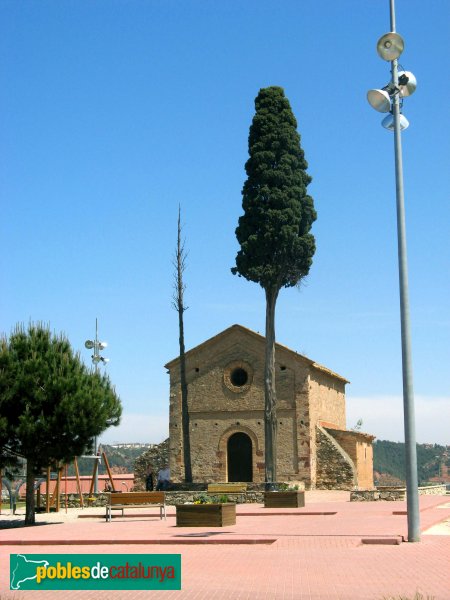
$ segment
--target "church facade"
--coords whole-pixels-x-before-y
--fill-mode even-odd
[[[187,352],[186,357],[192,472],[194,482],[264,482],[264,337],[240,325],[234,325]],[[374,437],[368,434],[346,430],[345,393],[346,379],[312,360],[280,344],[276,344],[276,375],[278,436],[277,469],[279,481],[302,484],[305,488],[364,489],[373,488],[373,463],[372,444]],[[178,357],[165,365],[170,375],[170,402],[169,433],[171,478],[175,482],[182,482],[184,475],[181,404],[180,366]]]

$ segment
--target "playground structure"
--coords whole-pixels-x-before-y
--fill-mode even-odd
[[[68,479],[67,474],[68,465],[67,464],[57,470],[57,474],[56,485],[52,495],[50,492],[50,485],[51,477],[50,468],[47,469],[45,505],[45,512],[49,512],[53,507],[57,513],[60,510],[61,494],[64,493],[66,509],[68,500],[67,483]],[[75,456],[74,461],[74,465],[77,487],[77,492],[81,508],[84,508],[85,501],[83,495],[80,478],[77,458]],[[90,485],[88,502],[94,491],[94,487],[97,480],[100,456],[94,456],[94,465]],[[108,460],[104,450],[101,455],[105,465],[109,481],[110,491],[116,492],[115,482],[111,472]],[[41,507],[41,497],[40,488],[42,481],[37,490],[36,508]],[[65,489],[63,492],[61,482],[62,474],[65,469],[65,476],[64,481],[65,485]]]
[[[61,495],[65,494],[65,507],[67,512],[68,504],[68,492],[67,488],[68,476],[68,463],[59,467],[56,471],[56,479],[52,477],[52,472],[50,467],[47,468],[45,476],[38,477],[34,487],[36,491],[36,510],[48,513],[53,509],[55,512],[59,512],[61,508]],[[106,454],[103,450],[100,454],[89,457],[94,459],[94,465],[89,487],[88,502],[94,492],[94,487],[97,481],[98,475],[99,463],[103,458],[107,473],[107,491],[113,492],[117,492],[116,486]],[[15,512],[17,499],[21,487],[25,484],[25,480],[20,481],[14,490],[5,478],[4,482],[9,493],[11,513]],[[77,493],[79,499],[80,507],[84,509],[85,501],[83,494],[78,465],[77,457],[75,457],[73,462],[75,473]],[[45,503],[42,507],[42,498],[41,487],[45,483]],[[57,481],[52,494],[50,490],[52,480]],[[0,476],[0,499],[2,496],[2,490],[3,480]],[[1,501],[0,503],[0,515],[1,513]]]

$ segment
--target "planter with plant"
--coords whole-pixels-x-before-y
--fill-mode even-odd
[[[289,487],[287,484],[279,484],[277,491],[268,491],[264,493],[264,508],[300,508],[305,506],[305,493],[303,490],[299,490],[297,485]]]
[[[176,505],[176,525],[182,527],[220,527],[234,525],[236,524],[236,503],[229,503],[226,495],[218,497],[212,497],[205,494],[200,494],[194,503]]]

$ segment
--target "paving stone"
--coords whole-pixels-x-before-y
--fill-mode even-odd
[[[350,503],[347,496],[334,492],[306,492],[306,507],[298,510],[298,515],[290,509],[280,515],[280,510],[244,505],[238,506],[236,526],[204,529],[194,532],[203,543],[185,543],[193,534],[192,528],[176,528],[173,515],[164,522],[153,515],[104,522],[104,518],[78,519],[74,513],[39,515],[39,519],[48,519],[48,524],[35,527],[16,527],[0,531],[0,596],[2,600],[86,600],[94,600],[92,592],[73,591],[20,593],[8,591],[10,553],[164,553],[180,553],[182,557],[182,591],[113,591],[95,592],[95,600],[232,600],[238,599],[263,600],[381,600],[385,597],[412,597],[418,591],[437,600],[450,600],[450,535],[422,535],[421,543],[403,543],[399,545],[369,545],[361,543],[362,538],[375,539],[407,536],[406,515],[392,515],[392,504],[388,502]],[[422,531],[450,517],[450,507],[445,507],[449,497],[420,497]],[[277,539],[272,543],[254,543],[265,538]],[[40,546],[37,542],[45,540],[50,545]],[[406,510],[406,504],[399,502],[399,509]],[[68,547],[63,540],[76,543]]]

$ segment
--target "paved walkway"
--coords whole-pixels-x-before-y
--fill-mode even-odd
[[[441,526],[437,534],[423,534],[421,543],[405,543],[407,528],[404,502],[350,503],[346,492],[306,492],[306,507],[299,509],[265,509],[260,505],[237,505],[237,525],[224,528],[176,528],[174,508],[169,507],[167,521],[161,521],[155,510],[129,511],[126,517],[117,517],[107,524],[100,508],[36,515],[41,526],[0,528],[0,600],[52,599],[79,600],[119,600],[155,598],[190,600],[266,599],[319,600],[381,600],[402,595],[411,599],[417,591],[436,600],[450,600],[450,535],[439,535],[450,528]],[[182,555],[182,591],[54,592],[9,592],[9,553],[178,553]],[[422,532],[450,519],[450,497],[422,496],[420,500]],[[15,524],[9,515],[1,515],[0,527]]]

